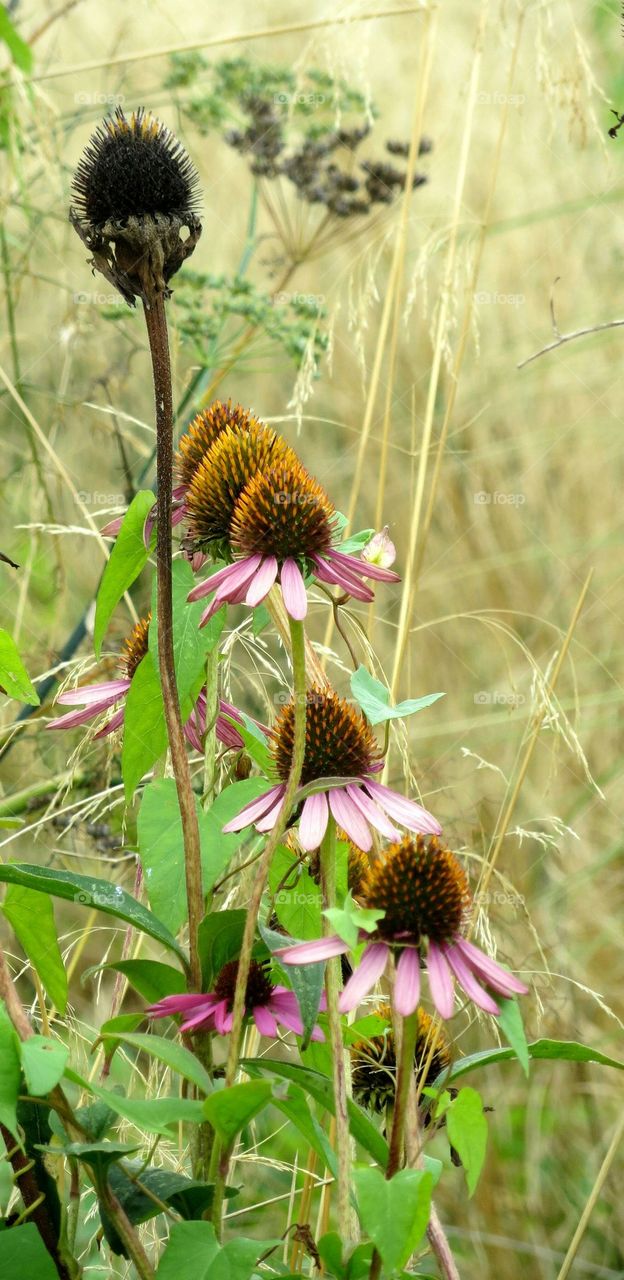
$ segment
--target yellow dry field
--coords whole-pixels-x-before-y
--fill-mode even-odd
[[[624,335],[622,314],[624,136],[609,138],[610,108],[624,109],[624,39],[615,2],[387,3],[229,5],[30,0],[12,14],[34,49],[33,77],[5,69],[2,93],[0,343],[3,499],[0,549],[21,564],[18,572],[0,564],[0,621],[16,638],[32,677],[51,671],[95,595],[107,548],[98,532],[148,465],[154,442],[149,361],[140,317],[122,313],[108,284],[92,274],[67,218],[71,173],[94,126],[113,104],[150,107],[179,133],[201,173],[204,230],[191,269],[220,276],[236,274],[244,257],[254,186],[247,159],[226,145],[218,128],[202,132],[186,111],[191,89],[167,86],[171,52],[194,48],[208,61],[237,57],[291,69],[306,93],[310,67],[344,80],[378,110],[374,137],[433,141],[416,165],[429,181],[360,226],[334,218],[318,236],[319,210],[301,203],[285,180],[263,184],[255,209],[257,241],[245,273],[281,315],[293,297],[318,303],[330,341],[314,379],[307,350],[299,370],[280,344],[233,316],[220,336],[203,394],[231,396],[278,426],[356,529],[390,526],[402,584],[378,587],[373,608],[351,602],[336,630],[326,598],[316,592],[309,628],[332,682],[344,694],[353,660],[370,662],[398,700],[443,690],[446,696],[392,733],[388,780],[401,789],[410,784],[443,822],[448,843],[465,857],[477,898],[476,937],[496,939],[498,955],[532,985],[523,1006],[528,1036],[577,1041],[624,1059],[621,824],[624,580],[622,553]],[[488,1160],[475,1197],[467,1200],[460,1170],[445,1175],[439,1202],[465,1280],[555,1280],[580,1222],[572,1277],[624,1275],[621,1153],[611,1150],[603,1187],[595,1185],[622,1113],[622,1077],[597,1064],[535,1062],[528,1081],[514,1062],[471,1078],[492,1106]],[[2,797],[28,792],[22,815],[32,830],[2,832],[2,855],[110,876],[132,889],[131,862],[99,829],[122,829],[118,761],[106,745],[44,734],[45,709],[14,730],[15,703],[3,705]],[[266,718],[280,652],[269,634],[257,645],[247,631],[231,645],[226,673],[234,700]],[[67,913],[63,946],[74,972],[120,951],[121,937],[107,917]],[[105,1015],[112,985],[82,988],[72,1008],[79,1047]],[[182,331],[175,293],[169,309],[178,400],[197,369],[197,353]],[[243,1165],[259,1201],[290,1190],[289,1147],[282,1167]],[[460,1053],[494,1043],[495,1027],[460,1020]],[[131,616],[121,604],[106,642],[108,679]],[[88,634],[59,676],[84,676],[95,665]],[[138,616],[149,603],[139,587],[132,596]],[[252,1235],[260,1220],[253,1212],[240,1225]]]

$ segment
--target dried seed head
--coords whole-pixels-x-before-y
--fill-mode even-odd
[[[141,108],[128,119],[118,106],[114,116],[103,121],[92,137],[76,169],[72,185],[74,204],[69,218],[92,255],[92,263],[132,306],[138,296],[148,305],[158,293],[169,296],[168,281],[194,249],[202,229],[196,214],[199,177],[181,144],[163,123]]]

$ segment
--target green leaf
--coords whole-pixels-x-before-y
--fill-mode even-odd
[[[152,655],[149,651],[137,667],[125,700],[124,729],[121,763],[126,799],[130,803],[136,787],[144,775],[165,752],[168,741],[160,683]]]
[[[59,1041],[38,1035],[34,1035],[27,1040],[21,1043],[21,1060],[29,1094],[38,1097],[45,1096],[56,1086],[62,1077],[69,1055],[69,1048]]]
[[[143,1223],[161,1212],[159,1207],[142,1188],[145,1188],[187,1219],[199,1218],[212,1202],[214,1185],[197,1181],[165,1168],[145,1168],[143,1162],[134,1161],[110,1167],[109,1182],[130,1221],[134,1224]],[[236,1188],[227,1188],[228,1199],[237,1194]],[[129,1174],[137,1176],[136,1183]]]
[[[0,867],[0,881],[18,885],[83,905],[94,907],[106,914],[112,915],[151,937],[184,959],[184,952],[175,939],[160,920],[129,894],[111,882],[64,871],[51,871],[33,864],[7,864]]]
[[[82,1163],[86,1164],[92,1169],[96,1186],[101,1186],[104,1182],[109,1166],[136,1152],[139,1148],[137,1144],[132,1145],[120,1142],[110,1141],[103,1142],[72,1142],[61,1145],[52,1145],[44,1148],[45,1154],[49,1156],[64,1157],[75,1159]]]
[[[69,1067],[65,1071],[65,1077],[103,1102],[116,1114],[136,1125],[140,1129],[171,1138],[171,1127],[181,1121],[192,1124],[201,1123],[204,1118],[203,1105],[200,1101],[173,1097],[166,1097],[150,1099],[129,1098],[103,1088],[92,1081],[88,1082]]]
[[[360,552],[371,540],[375,532],[375,529],[365,529],[355,533],[341,543],[337,548],[341,553],[354,555]]]
[[[33,685],[23,664],[12,636],[5,630],[0,627],[0,690],[4,691],[6,695],[33,706],[39,705],[40,699]],[[2,9],[0,6],[0,35],[2,26],[1,19]]]
[[[247,914],[245,910],[241,908],[209,913],[201,922],[198,931],[198,949],[202,970],[203,985],[206,990],[211,990],[213,981],[225,964],[239,955]]]
[[[458,1153],[465,1171],[469,1195],[472,1196],[478,1182],[485,1158],[488,1134],[487,1120],[483,1112],[482,1100],[478,1092],[470,1087],[464,1087],[458,1094],[446,1112],[446,1124],[449,1141]]]
[[[94,628],[94,646],[96,657],[100,657],[103,639],[112,615],[120,599],[142,571],[149,557],[149,550],[144,543],[144,528],[147,517],[155,502],[154,493],[149,490],[142,490],[135,495],[124,517],[123,522],[104,570],[97,595]],[[151,545],[155,539],[155,528],[152,533]]]
[[[272,1087],[269,1081],[252,1080],[212,1093],[203,1103],[204,1113],[227,1146],[241,1130],[268,1104],[272,1096]]]
[[[394,708],[390,704],[390,693],[386,686],[372,676],[365,667],[360,666],[351,678],[351,690],[356,700],[372,725],[396,719],[404,718],[429,706],[445,695],[441,692],[425,695],[420,698],[407,700],[398,704]]]
[[[25,1275],[37,1280],[58,1280],[58,1273],[51,1256],[45,1246],[34,1223],[26,1224],[0,1232],[0,1270],[3,1280],[24,1280]],[[0,13],[4,12],[0,5]]]
[[[349,890],[342,908],[332,908],[325,910],[323,914],[328,918],[336,933],[353,949],[358,943],[360,930],[370,933],[374,933],[378,922],[386,913],[382,910],[361,908],[354,900]]]
[[[175,1041],[149,1033],[130,1033],[119,1031],[115,1038],[146,1053],[162,1062],[169,1068],[194,1084],[204,1093],[208,1094],[212,1092],[212,1082],[206,1070],[191,1051]],[[109,1038],[102,1032],[102,1040]]]
[[[272,860],[269,876],[269,886],[274,899],[274,907],[279,923],[291,937],[303,940],[319,937],[321,930],[321,916],[322,896],[320,888],[306,869],[286,846],[280,845],[276,850]]]
[[[529,1058],[535,1060],[560,1060],[578,1062],[592,1062],[624,1071],[624,1062],[607,1056],[589,1046],[576,1042],[541,1039],[527,1045]],[[448,1069],[442,1072],[434,1082],[433,1087],[449,1084],[478,1068],[501,1062],[513,1060],[518,1056],[515,1049],[495,1047],[459,1059]]]
[[[211,1263],[206,1274],[208,1280],[248,1280],[257,1269],[257,1260],[263,1254],[281,1241],[268,1239],[260,1241],[242,1238],[236,1238],[231,1240],[220,1250]]]
[[[242,740],[245,751],[261,771],[265,779],[273,776],[273,759],[268,747],[266,737],[258,727],[251,719],[241,712],[245,722],[241,725],[237,719],[222,713],[225,719],[234,726]]]
[[[303,1032],[300,1049],[306,1051],[318,1016],[324,983],[324,963],[290,966],[286,969],[281,968],[287,982],[296,995],[303,1026]],[[285,945],[286,940],[283,935],[260,924],[260,933],[269,950],[273,951]]]
[[[0,1121],[10,1132],[13,1136],[17,1136],[17,1126],[16,1109],[21,1077],[20,1043],[5,1007],[4,1003],[0,1000]]]
[[[311,1110],[308,1096],[303,1089],[291,1083],[288,1088],[286,1094],[277,1094],[273,1090],[272,1104],[285,1115],[290,1122],[302,1135],[308,1144],[317,1154],[322,1162],[335,1176],[337,1172],[336,1157],[326,1136]]]
[[[149,784],[144,791],[137,823],[139,849],[150,905],[157,916],[175,933],[185,921],[187,910],[184,865],[184,849],[181,820],[175,781],[171,778],[160,778]],[[195,798],[200,837],[204,891],[208,893],[225,870],[241,842],[240,833],[224,834],[221,828],[246,805],[266,789],[263,779],[251,778],[228,786],[208,810],[203,810],[199,798]]]
[[[142,959],[128,959],[90,967],[82,976],[83,983],[94,974],[107,970],[115,971],[124,975],[130,984],[142,997],[147,1003],[152,1004],[169,995],[178,994],[186,991],[186,979],[181,971],[161,962]]]
[[[392,1179],[386,1180],[378,1168],[355,1169],[353,1176],[357,1194],[359,1212],[362,1225],[375,1244],[388,1271],[401,1269],[422,1240],[428,1224],[433,1180],[432,1174],[426,1170],[405,1169],[395,1174]]]
[[[0,5],[0,39],[7,46],[14,64],[23,72],[30,73],[33,66],[33,55],[30,47],[18,33],[11,21],[4,5]]]
[[[499,996],[498,1001],[500,1012],[498,1022],[503,1034],[514,1051],[522,1066],[525,1075],[529,1076],[529,1055],[519,1002],[514,999],[504,999]]]
[[[318,1072],[291,1062],[283,1062],[264,1057],[260,1059],[244,1059],[241,1064],[249,1075],[268,1074],[297,1083],[330,1114],[335,1115],[333,1087],[330,1079]],[[384,1169],[387,1163],[388,1149],[386,1141],[364,1111],[352,1101],[348,1100],[347,1105],[351,1134],[364,1150]]]
[[[185,559],[176,559],[172,565],[172,603],[174,659],[179,700],[183,722],[187,719],[192,709],[191,693],[196,693],[205,682],[204,677],[207,657],[217,645],[224,625],[227,612],[224,606],[200,631],[200,620],[205,608],[205,600],[188,604],[187,597],[196,583],[191,564]],[[149,647],[156,670],[158,670],[157,584],[154,579],[152,594],[152,615],[149,631]]]
[[[50,898],[13,883],[8,888],[2,909],[5,916],[11,925],[19,942],[39,977],[50,999],[62,1015],[67,1008],[68,986],[66,973],[57,939],[53,908]]]
[[[210,1264],[219,1251],[213,1226],[206,1221],[176,1223],[171,1227],[169,1239],[157,1269],[157,1280],[206,1280]]]

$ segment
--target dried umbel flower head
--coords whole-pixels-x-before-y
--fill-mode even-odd
[[[181,144],[163,123],[141,108],[128,118],[118,106],[113,117],[105,119],[94,133],[76,169],[72,185],[74,203],[69,218],[83,242],[92,253],[92,263],[132,306],[139,296],[148,307],[156,294],[169,296],[168,281],[194,249],[202,230],[197,216],[198,174]]]

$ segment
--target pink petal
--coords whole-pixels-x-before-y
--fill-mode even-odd
[[[280,784],[271,788],[260,797],[247,805],[221,829],[225,833],[236,832],[253,823],[264,815],[272,807],[277,796],[282,797],[284,792],[284,784]]]
[[[280,577],[281,588],[285,607],[291,618],[296,621],[301,621],[307,615],[307,595],[304,580],[297,564],[293,558],[287,558],[281,568]]]
[[[386,966],[389,950],[386,943],[373,943],[368,945],[364,952],[360,963],[346,984],[338,1002],[339,1013],[346,1013],[356,1008],[364,997],[372,990],[383,973]]]
[[[367,778],[364,784],[368,792],[389,815],[409,830],[427,834],[440,834],[442,830],[440,823],[429,812],[419,805],[407,799],[386,786]]]
[[[219,1004],[215,1006],[214,1013],[214,1021],[217,1032],[222,1035],[227,1034],[228,1028],[227,1023],[228,1019],[227,1014],[227,1001],[223,1000]]]
[[[221,744],[228,748],[236,750],[242,748],[244,744],[243,739],[238,732],[223,715],[218,715],[216,723],[216,734],[217,738]]]
[[[329,792],[329,802],[331,811],[339,826],[343,828],[354,844],[364,851],[369,851],[372,846],[372,837],[366,820],[353,801],[342,788],[331,788]]]
[[[256,820],[256,829],[260,832],[271,831],[279,817],[282,808],[283,800],[283,794],[281,794],[275,804],[260,818]]]
[[[102,536],[114,536],[116,537],[120,530],[125,517],[125,513],[108,522],[100,531]]]
[[[278,1034],[278,1028],[275,1018],[267,1006],[256,1005],[253,1009],[253,1015],[256,1026],[260,1034],[272,1038],[277,1038]]]
[[[256,572],[248,589],[245,599],[245,603],[250,606],[254,606],[264,599],[272,587],[277,575],[278,563],[276,557],[270,556],[264,559]]]
[[[353,577],[337,565],[330,564],[319,556],[313,556],[312,560],[314,565],[316,578],[331,585],[338,585],[355,598],[370,603],[374,598],[374,593],[361,581]]]
[[[299,840],[304,850],[313,851],[319,847],[325,834],[328,821],[328,806],[326,794],[322,792],[311,794],[304,802],[299,823]]]
[[[453,941],[453,946],[455,950],[460,952],[472,970],[476,972],[482,981],[505,997],[515,994],[527,994],[529,988],[513,975],[485,954],[474,944],[458,935]]]
[[[320,962],[333,957],[347,953],[349,949],[348,944],[336,935],[305,942],[298,943],[278,949],[274,953],[283,963],[297,965]]]
[[[125,716],[125,706],[122,706],[119,710],[115,712],[109,721],[94,735],[94,739],[96,740],[109,735],[116,730],[123,724]]]
[[[67,690],[60,694],[57,701],[62,705],[90,705],[96,703],[102,704],[99,709],[106,709],[119,699],[130,687],[130,679],[118,679],[113,681]]]
[[[431,996],[436,1009],[442,1018],[446,1020],[452,1017],[454,1004],[452,979],[444,956],[435,943],[430,942],[428,948],[427,967]]]
[[[92,720],[98,713],[107,708],[95,706],[72,712],[48,722],[45,727],[49,730],[63,730],[72,729],[88,722]]]
[[[418,949],[413,947],[408,947],[402,952],[397,965],[396,978],[394,990],[394,1005],[396,1012],[403,1016],[410,1016],[417,1007],[420,995],[420,957]]]
[[[261,562],[262,558],[259,554],[236,562],[219,570],[209,578],[191,590],[187,598],[189,603],[203,598],[219,588],[224,583],[229,584],[234,570],[239,570],[242,566],[250,568],[250,578]],[[234,574],[234,581],[238,582],[238,577]]]
[[[154,1017],[172,1016],[178,1013],[182,1013],[194,1008],[203,1007],[214,998],[208,995],[189,993],[180,993],[164,997],[159,1001],[147,1007],[146,1011],[149,1016]]]
[[[444,946],[442,950],[445,958],[461,986],[465,992],[473,1002],[490,1014],[496,1015],[500,1013],[499,1007],[494,1000],[481,986],[477,981],[472,971],[460,953],[451,946]]]
[[[368,821],[372,825],[384,835],[394,841],[398,841],[402,838],[400,831],[391,824],[386,816],[364,791],[361,786],[352,784],[345,788],[346,793]]]
[[[327,554],[327,558],[339,564],[349,571],[357,576],[361,575],[385,582],[393,583],[400,581],[400,576],[393,571],[367,561],[363,561],[354,556],[332,549]]]
[[[210,620],[223,606],[223,601],[217,597],[215,597],[208,607],[205,609],[200,618],[199,627],[201,630]]]

